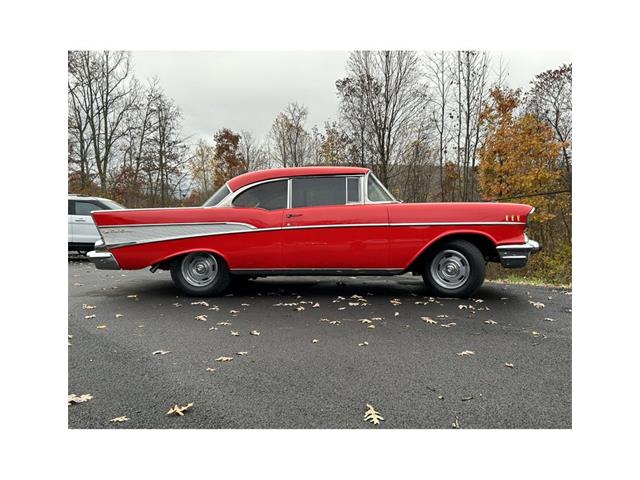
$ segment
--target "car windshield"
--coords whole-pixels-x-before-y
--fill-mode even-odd
[[[111,200],[105,199],[100,199],[100,202],[104,204],[108,209],[113,210],[124,209],[127,208],[118,203]]]
[[[392,202],[396,201],[388,192],[382,185],[372,172],[367,177],[367,192],[368,200],[372,202]]]
[[[229,188],[225,184],[212,195],[203,205],[205,207],[213,207],[219,204],[224,198],[228,196],[230,192]]]

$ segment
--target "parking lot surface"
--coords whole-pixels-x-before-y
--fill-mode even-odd
[[[473,299],[462,300],[428,297],[420,277],[273,277],[255,280],[233,294],[216,298],[189,298],[176,291],[167,272],[131,271],[99,271],[83,259],[69,257],[69,295],[69,394],[92,396],[90,400],[68,406],[69,428],[556,428],[571,428],[571,292],[567,290],[486,282]],[[362,419],[369,403],[385,418],[376,426]],[[171,407],[193,403],[182,415],[166,415]]]

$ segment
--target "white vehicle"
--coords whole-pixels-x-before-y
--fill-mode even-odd
[[[124,209],[125,207],[111,200],[103,198],[73,194],[68,194],[68,251],[77,251],[84,254],[89,251],[94,249],[95,242],[99,240],[100,236],[98,231],[91,216],[91,212],[97,210],[109,210]]]

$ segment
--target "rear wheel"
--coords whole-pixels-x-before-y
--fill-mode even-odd
[[[423,273],[423,279],[429,289],[439,296],[459,297],[464,298],[473,295],[482,284],[485,277],[485,260],[480,250],[473,244],[464,240],[454,240],[444,244],[439,248],[428,254]]]
[[[230,283],[230,274],[225,261],[221,258],[208,252],[195,252],[175,259],[171,262],[170,269],[172,278],[176,286],[182,291],[188,295],[195,296],[214,296],[223,293]]]

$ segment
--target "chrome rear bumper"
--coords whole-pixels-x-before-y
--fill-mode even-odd
[[[530,254],[534,254],[540,251],[541,247],[537,241],[527,239],[526,243],[522,244],[502,245],[497,247],[501,265],[506,268],[520,268],[527,265]]]
[[[109,252],[105,251],[94,251],[87,252],[87,256],[97,269],[106,270],[117,270],[121,269],[117,261],[113,255]]]

